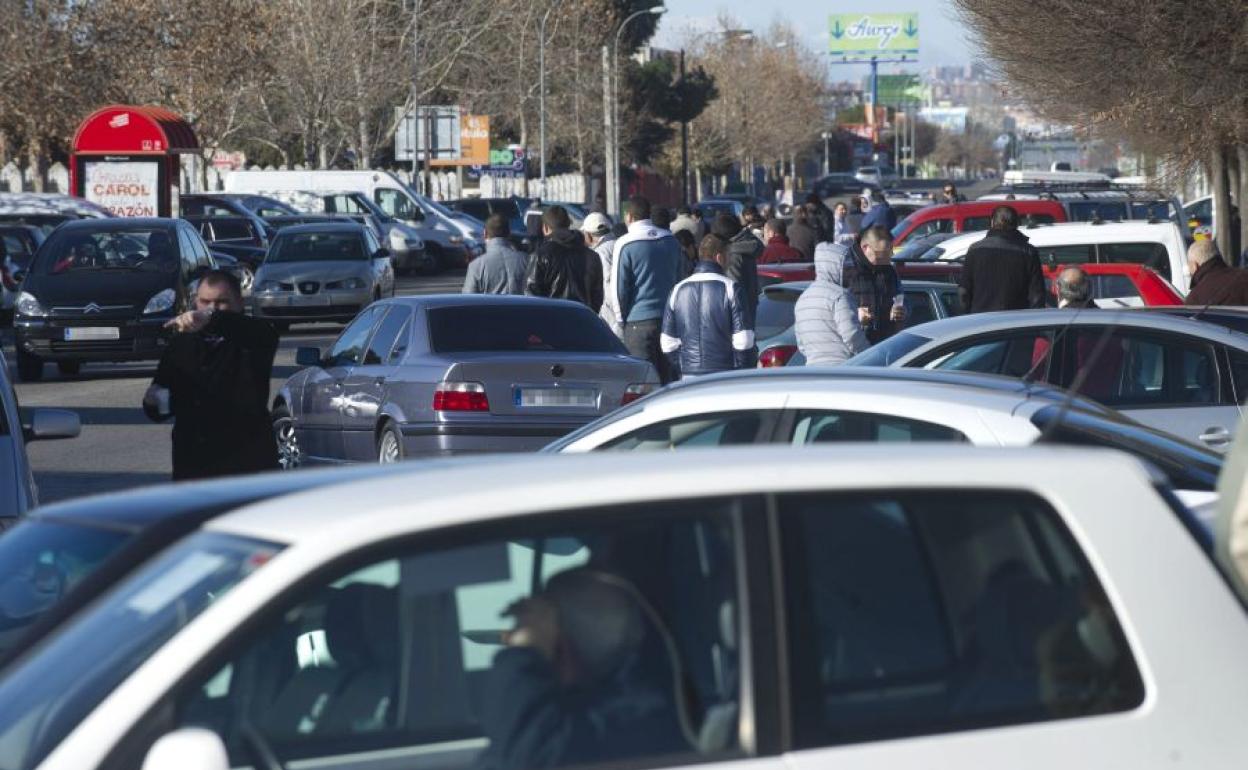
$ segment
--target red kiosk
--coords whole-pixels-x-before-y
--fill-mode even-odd
[[[107,208],[116,216],[176,217],[179,197],[180,170],[179,154],[197,152],[199,147],[195,134],[187,122],[176,114],[163,108],[120,105],[110,105],[94,112],[83,121],[74,136],[70,172],[72,193]]]

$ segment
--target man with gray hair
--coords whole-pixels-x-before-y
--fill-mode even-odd
[[[1188,251],[1188,268],[1191,276],[1189,293],[1184,302],[1190,306],[1241,306],[1248,305],[1248,271],[1230,267],[1221,257],[1214,242],[1210,240],[1202,240],[1194,242]]]
[[[1091,281],[1085,271],[1078,267],[1068,267],[1059,274],[1056,284],[1059,308],[1093,308],[1097,307],[1091,296],[1092,292]]]

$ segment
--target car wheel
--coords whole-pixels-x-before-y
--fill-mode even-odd
[[[43,371],[43,361],[38,357],[23,350],[19,347],[17,350],[17,365],[18,375],[21,380],[27,382],[34,382],[42,379]]]
[[[426,241],[425,247],[428,258],[426,266],[420,271],[426,275],[435,275],[440,273],[444,269],[443,258],[443,252],[440,245]]]
[[[74,376],[80,374],[82,361],[57,361],[57,369],[61,375],[70,376]]]
[[[404,459],[402,436],[397,426],[393,423],[387,423],[380,435],[378,441],[378,463],[383,464],[390,464],[400,462]]]
[[[295,423],[286,405],[280,405],[273,411],[272,418],[273,430],[277,448],[279,465],[282,470],[294,470],[302,466],[302,453],[295,430]]]

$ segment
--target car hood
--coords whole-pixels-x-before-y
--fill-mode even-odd
[[[175,287],[178,279],[176,273],[139,270],[111,269],[72,271],[57,275],[29,274],[23,284],[23,289],[35,296],[44,307],[59,306],[82,306],[93,302],[99,305],[136,305],[142,307],[155,293]]]
[[[286,282],[296,282],[304,280],[311,280],[324,282],[354,277],[371,277],[371,262],[366,260],[352,260],[348,261],[329,261],[264,263],[257,272],[256,281],[271,280]]]

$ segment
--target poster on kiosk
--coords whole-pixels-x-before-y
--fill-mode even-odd
[[[82,166],[84,198],[105,208],[115,217],[159,217],[159,192],[163,185],[161,161],[134,157],[114,157],[106,156],[98,159],[83,159]]]

